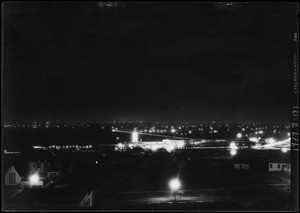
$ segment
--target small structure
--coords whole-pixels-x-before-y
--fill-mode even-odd
[[[234,169],[241,170],[249,170],[249,164],[247,163],[234,163]]]
[[[79,205],[79,207],[92,207],[93,203],[93,191],[88,191],[82,200]]]
[[[280,171],[291,172],[291,164],[287,163],[269,163],[269,167],[268,167],[269,172],[278,172]]]

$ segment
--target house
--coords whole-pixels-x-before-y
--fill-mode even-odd
[[[5,175],[4,182],[6,187],[7,186],[13,186],[20,185],[21,183],[22,176],[21,175],[23,174],[19,174],[19,173],[14,166],[10,166],[7,171]]]
[[[291,164],[289,163],[269,163],[269,167],[268,167],[269,172],[278,172],[280,171],[291,172]]]
[[[19,164],[12,166],[10,166],[5,175],[5,184],[6,186],[11,185],[20,185],[23,187],[30,187],[34,186],[37,187],[41,187],[45,186],[48,182],[53,181],[58,178],[60,174],[58,169],[58,165],[52,164],[46,161],[42,162],[40,161],[37,161],[33,162],[27,162]],[[36,175],[36,179],[33,184],[32,179],[31,179],[33,175]]]

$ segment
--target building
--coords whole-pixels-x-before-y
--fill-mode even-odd
[[[278,172],[280,171],[291,172],[291,164],[287,163],[269,163],[269,167],[268,167],[269,172]]]
[[[4,182],[6,187],[7,186],[14,186],[19,185],[21,184],[22,174],[23,173],[19,174],[20,170],[19,169],[19,173],[14,166],[10,166],[7,171],[5,175]]]
[[[16,164],[9,167],[5,175],[5,186],[18,185],[22,186],[23,187],[31,187],[33,186],[38,187],[42,187],[46,185],[48,183],[57,179],[60,175],[59,171],[58,166],[57,166],[46,161],[42,162],[40,161],[36,161],[34,162],[28,162]],[[36,175],[36,180],[35,178],[34,183],[31,178],[33,176]]]
[[[241,170],[249,170],[249,164],[247,163],[234,163],[234,169]]]

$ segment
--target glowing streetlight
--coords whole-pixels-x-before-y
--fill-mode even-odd
[[[237,150],[236,149],[232,149],[230,152],[231,155],[233,156],[237,154]]]
[[[242,133],[238,133],[237,136],[237,138],[242,138]]]
[[[177,179],[179,178],[174,178],[176,179],[172,179],[169,183],[169,186],[171,189],[174,196],[174,201],[176,201],[176,194],[180,188],[181,186],[181,184],[179,180]]]
[[[181,186],[181,185],[180,181],[176,178],[177,179],[172,179],[169,183],[169,185],[172,191],[178,190]]]
[[[30,180],[31,185],[36,185],[39,181],[40,178],[39,178],[38,174],[34,174],[29,177],[29,182]]]

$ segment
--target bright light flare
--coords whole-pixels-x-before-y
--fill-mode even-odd
[[[285,153],[289,150],[288,149],[284,147],[284,148],[281,149],[283,153]]]
[[[178,190],[181,186],[181,185],[180,181],[176,178],[177,179],[172,179],[169,183],[170,188],[174,191],[174,190]]]
[[[31,185],[34,185],[38,183],[40,178],[39,178],[38,174],[34,174],[29,177],[29,182],[30,180]]]

